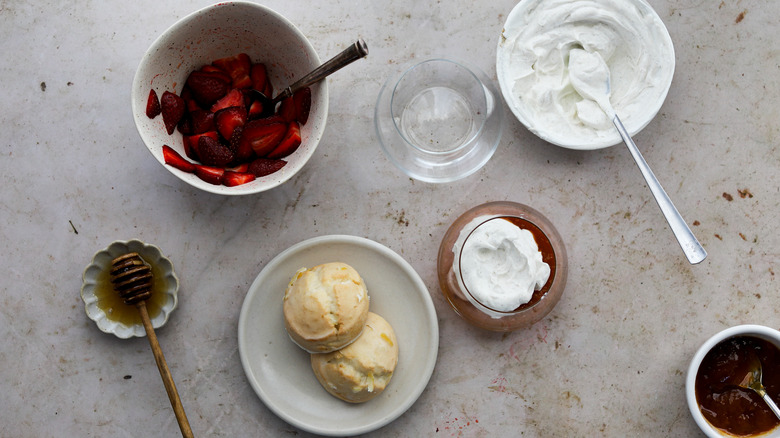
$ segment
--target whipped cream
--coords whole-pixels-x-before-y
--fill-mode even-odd
[[[635,134],[650,122],[660,108],[671,84],[675,62],[673,45],[663,22],[644,0],[523,0],[510,14],[503,30],[497,58],[497,69],[504,96],[520,120],[533,132],[544,139],[563,146],[585,148],[618,144],[620,138],[610,120],[596,102],[579,94],[571,84],[569,76],[569,52],[579,49],[598,53],[608,65],[611,77],[611,103],[630,133]]]
[[[542,260],[542,255],[532,233],[498,216],[483,216],[476,218],[463,228],[453,247],[455,258],[453,264],[454,272],[461,272],[458,281],[462,289],[467,290],[480,304],[496,311],[509,312],[530,301],[535,290],[540,290],[550,277],[550,266]]]

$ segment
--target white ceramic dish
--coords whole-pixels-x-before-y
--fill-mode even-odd
[[[674,46],[667,29],[659,16],[645,0],[524,0],[518,2],[509,14],[499,36],[496,58],[496,69],[500,88],[505,101],[516,118],[527,128],[541,139],[558,146],[578,150],[595,150],[623,143],[620,136],[609,122],[600,131],[584,126],[563,126],[563,119],[550,119],[546,122],[535,114],[533,107],[525,99],[535,100],[514,90],[518,67],[512,68],[513,62],[522,59],[521,66],[531,61],[513,52],[513,41],[523,32],[541,32],[545,35],[523,35],[522,41],[535,41],[556,47],[546,59],[535,59],[531,69],[542,72],[546,93],[542,94],[539,83],[530,89],[544,98],[546,112],[576,113],[572,103],[578,99],[566,76],[561,78],[549,73],[551,61],[567,64],[568,50],[585,45],[600,47],[597,51],[614,52],[614,59],[620,59],[623,65],[632,65],[652,59],[658,61],[657,65],[648,67],[658,76],[658,83],[636,95],[625,90],[641,73],[621,81],[616,76],[616,71],[612,71],[613,105],[629,133],[633,136],[646,127],[657,114],[664,102],[672,82],[675,64]],[[641,17],[635,29],[622,14],[630,12]],[[609,35],[629,49],[621,50],[611,46],[604,35]],[[592,28],[569,33],[569,29],[581,24]],[[546,47],[534,47],[533,56],[548,52]],[[540,18],[539,10],[556,11],[548,17]],[[648,48],[646,53],[630,52],[641,46]],[[620,11],[614,20],[607,14],[613,11]],[[556,101],[557,105],[548,105],[549,101]],[[545,64],[537,69],[536,64]]]
[[[155,329],[163,326],[177,306],[177,297],[179,286],[178,278],[174,272],[172,263],[162,253],[158,247],[136,240],[128,241],[115,241],[106,248],[97,252],[90,263],[83,272],[83,282],[81,290],[81,297],[85,304],[85,310],[88,317],[95,322],[101,331],[112,334],[123,339],[134,337],[145,337],[146,333],[142,323],[128,325],[109,319],[105,311],[98,306],[98,298],[96,290],[101,279],[105,281],[108,277],[107,271],[116,257],[132,252],[136,252],[148,263],[161,273],[163,279],[167,285],[165,292],[166,298],[160,312],[150,320]]]
[[[712,426],[700,411],[695,392],[695,385],[699,367],[709,351],[722,341],[739,336],[749,336],[763,339],[772,343],[780,348],[780,331],[765,326],[749,324],[731,327],[716,334],[707,340],[696,352],[689,366],[686,377],[685,394],[689,410],[696,423],[704,434],[711,438],[733,437],[733,435],[727,434]],[[761,436],[767,438],[780,437],[780,430],[776,428],[767,434]]]
[[[333,436],[355,435],[369,432],[388,424],[404,413],[423,392],[432,374],[438,353],[438,325],[435,310],[427,288],[412,267],[397,254],[383,245],[361,237],[334,235],[310,239],[299,243],[282,252],[266,265],[250,287],[240,313],[238,332],[238,344],[241,361],[250,384],[262,401],[276,414],[291,425],[312,433]],[[392,379],[386,389],[374,399],[362,404],[349,404],[329,395],[316,379],[311,368],[309,355],[290,340],[284,328],[282,305],[284,289],[297,269],[332,261],[340,261],[351,265],[360,273],[367,285],[370,299],[370,310],[384,317],[395,329],[399,346],[399,361]]]
[[[171,135],[167,134],[161,116],[149,120],[145,113],[147,98],[152,87],[160,97],[165,90],[179,94],[190,72],[223,57],[247,53],[253,61],[265,63],[276,93],[320,65],[320,60],[312,45],[296,26],[279,14],[260,4],[236,1],[219,3],[199,10],[179,20],[155,40],[141,60],[132,83],[131,102],[133,115],[138,132],[152,155],[170,172],[190,185],[208,192],[224,195],[242,195],[262,192],[282,184],[298,172],[312,156],[324,131],[328,112],[328,90],[326,80],[312,85],[312,105],[307,123],[301,127],[302,145],[292,154],[284,159],[289,163],[279,171],[246,184],[233,187],[208,184],[193,174],[180,171],[164,163],[162,145],[167,144],[185,157],[181,134],[177,130]]]

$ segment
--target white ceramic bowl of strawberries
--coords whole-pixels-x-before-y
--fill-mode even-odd
[[[155,158],[176,177],[201,190],[222,195],[242,195],[262,192],[281,185],[295,175],[313,155],[325,128],[328,108],[328,93],[326,80],[309,87],[308,95],[286,101],[283,116],[281,107],[270,117],[264,116],[262,124],[248,89],[273,85],[273,96],[321,64],[319,57],[303,33],[285,17],[262,5],[239,1],[219,3],[199,10],[179,20],[154,41],[140,62],[132,84],[131,103],[136,127],[144,143]],[[153,93],[162,104],[161,114],[152,117],[148,112]],[[169,133],[173,119],[182,104],[185,112],[177,120],[176,127]],[[189,78],[199,70],[198,80]],[[208,131],[207,140],[199,139]]]

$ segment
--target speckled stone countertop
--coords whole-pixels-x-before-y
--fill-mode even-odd
[[[147,151],[135,130],[129,104],[130,84],[140,58],[155,38],[180,17],[210,4],[206,1],[60,2],[0,1],[1,110],[0,201],[4,272],[0,310],[0,436],[177,436],[178,429],[146,339],[121,340],[100,332],[85,314],[80,296],[81,274],[95,252],[115,240],[137,238],[160,247],[173,262],[181,282],[179,308],[158,334],[196,436],[308,436],[275,416],[252,391],[240,363],[237,342],[238,316],[247,289],[266,263],[282,250],[309,237],[351,233],[389,246],[413,266],[428,287],[438,315],[440,342],[437,364],[429,384],[417,402],[397,420],[370,435],[379,437],[424,436],[699,436],[684,399],[684,375],[693,353],[711,335],[734,324],[751,323],[780,327],[777,315],[780,235],[776,231],[780,194],[780,54],[775,37],[780,31],[780,1],[649,0],[667,26],[675,44],[677,67],[669,96],[655,120],[634,140],[710,256],[700,265],[688,265],[627,150],[620,146],[589,152],[569,151],[541,141],[510,116],[496,155],[476,174],[454,183],[435,185],[414,181],[395,168],[381,152],[373,125],[374,102],[389,70],[406,61],[440,55],[464,59],[495,77],[495,50],[503,23],[516,0],[473,3],[468,1],[264,1],[299,27],[325,59],[359,36],[371,47],[369,57],[329,78],[329,121],[320,145],[303,171],[285,185],[260,195],[226,198],[198,191],[172,176]],[[435,270],[438,245],[449,224],[466,209],[493,199],[525,203],[544,213],[558,228],[570,254],[567,291],[552,313],[531,328],[502,335],[471,328],[453,312],[439,291]]]

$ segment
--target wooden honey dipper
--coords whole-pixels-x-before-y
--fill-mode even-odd
[[[147,310],[145,301],[150,298],[152,291],[152,272],[150,266],[145,263],[138,253],[134,252],[115,258],[112,262],[110,274],[112,283],[115,290],[127,305],[135,305],[139,312],[158,368],[170,401],[183,436],[188,438],[194,436],[191,429],[172,377],[157,338]]]

